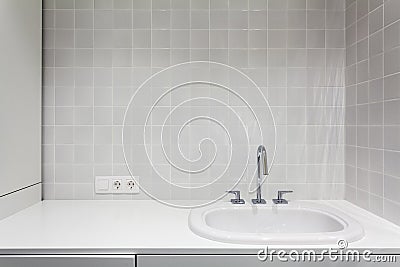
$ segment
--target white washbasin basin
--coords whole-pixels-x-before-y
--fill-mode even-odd
[[[351,242],[361,239],[364,235],[363,228],[357,221],[340,211],[317,201],[298,201],[283,205],[259,205],[255,206],[250,204],[240,205],[234,205],[230,203],[222,203],[207,207],[194,209],[190,212],[189,219],[189,227],[195,234],[212,240],[231,243],[254,244],[266,245],[273,244],[291,245],[300,244],[335,244],[340,240]]]

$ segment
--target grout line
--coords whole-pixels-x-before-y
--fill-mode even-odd
[[[54,133],[53,140],[54,138],[53,153],[53,194],[52,198],[56,200],[56,173],[57,175],[56,168],[56,163],[55,165],[56,159],[56,152],[55,154],[56,148],[56,126],[55,128],[56,122],[56,107],[53,108],[53,121],[54,125],[53,130]],[[54,22],[53,28],[54,26],[53,33],[53,62],[53,68],[56,66],[56,53],[55,55],[56,49],[56,31],[55,24],[56,16],[54,11],[53,13],[53,24]],[[56,80],[55,69],[53,69],[53,91],[54,91],[53,100],[54,105],[56,106],[56,88],[55,83],[56,85]]]
[[[367,20],[367,41],[368,61],[368,67],[367,65],[368,73],[368,82],[370,78],[370,76],[369,78],[371,70],[370,67],[370,61],[371,57],[369,56],[370,44],[370,28],[369,23],[370,17],[370,13],[367,13],[365,17]],[[368,173],[367,182],[368,188],[368,192],[371,192],[370,183],[370,177]],[[371,203],[371,198],[369,194],[368,195],[368,208],[370,211]],[[370,128],[368,127],[367,131],[368,143],[370,142]],[[368,151],[368,157],[367,155],[368,161],[368,170],[370,170],[370,154]],[[367,97],[369,102],[370,97],[369,92],[369,85],[368,83]],[[369,111],[369,105],[368,107],[368,114],[367,112],[368,123],[368,125],[370,120]],[[369,11],[369,0],[367,3],[368,9]]]
[[[288,67],[288,55],[287,51],[288,43],[288,31],[290,30],[286,30],[285,52],[285,81],[286,107],[286,122],[289,120],[288,119]],[[285,187],[287,187],[288,175],[288,145],[286,145],[285,148],[285,164],[286,162],[285,171],[285,177],[284,181]],[[308,52],[307,47],[308,49],[307,40],[307,30],[308,32],[307,21],[308,8],[306,5],[306,31],[305,29],[306,35],[306,49],[307,53],[306,60],[306,67],[308,67]],[[287,123],[285,124],[285,140],[287,144],[288,138],[288,127]],[[269,17],[268,15],[269,11],[268,6],[267,9],[267,29],[269,32],[269,25],[268,21]],[[267,46],[267,52],[268,54],[269,43]],[[288,24],[288,17],[286,18],[287,22]],[[307,5],[308,0],[305,4]],[[307,192],[307,196],[310,196],[309,195]],[[304,180],[307,182],[307,179]],[[286,3],[287,5],[287,1],[285,1]],[[302,112],[306,112],[305,110]],[[308,192],[308,188],[307,191]]]
[[[95,114],[94,116],[95,107],[94,109],[95,103],[95,91],[94,80],[95,70],[94,65],[95,67],[95,33],[95,1],[93,1],[92,8],[93,8],[92,27],[92,38],[93,42],[92,49],[92,87],[91,85],[92,93],[92,108],[91,106],[92,112],[92,125],[90,125],[92,130],[92,175],[94,179],[95,177],[95,157],[94,128]],[[95,199],[95,187],[93,183],[92,192],[92,199]]]
[[[134,23],[134,0],[131,1],[132,4],[131,13],[131,31],[132,37],[131,54],[130,75],[132,88],[133,86],[135,77],[134,74],[134,70],[135,70],[133,66],[134,64],[134,55],[135,39],[134,32],[135,34]],[[123,129],[124,127],[119,125],[119,124],[120,123],[116,124],[120,130],[118,130],[118,134],[121,136],[121,142],[122,150],[124,150],[124,142],[122,137],[123,135]],[[123,165],[127,176],[131,175],[128,169],[129,167],[125,161]],[[129,108],[128,107],[128,104],[124,104],[125,109]],[[130,199],[133,200],[135,196],[131,195]],[[119,107],[116,105],[114,106],[114,101],[113,103],[113,107]],[[114,124],[114,117],[113,119],[113,126]],[[132,91],[133,93],[133,90],[129,90]],[[137,266],[136,263],[135,266]],[[113,131],[114,133],[114,128]]]
[[[114,117],[113,111],[113,107],[110,108],[111,114],[111,152],[111,172],[113,176],[115,175],[114,171],[114,163],[113,165],[114,159],[114,150],[113,131],[113,115]],[[114,74],[115,68],[114,63],[114,52],[111,48],[111,96],[111,105],[113,105],[114,101],[113,102],[114,88]],[[114,23],[114,18],[115,14],[114,9],[113,7],[111,11],[112,13],[112,23]],[[111,193],[112,199],[115,199],[116,195],[112,194]],[[114,8],[114,0],[111,0]],[[114,38],[114,31],[112,33],[112,38]],[[96,129],[100,128],[96,125]],[[114,25],[113,24],[113,28],[114,30]],[[132,43],[131,47],[134,44]],[[108,144],[105,145],[108,146]]]
[[[382,18],[383,22],[382,39],[382,51],[385,52],[385,27],[384,23],[385,13],[385,2],[383,2],[382,9],[383,7],[383,12]],[[385,80],[383,77],[382,81],[383,87],[383,93],[382,91],[383,97],[383,103],[382,122],[384,126],[385,124],[385,118],[384,114],[385,106],[385,89],[384,91],[385,85]],[[384,175],[382,181],[382,188],[383,192],[382,193],[384,199],[385,197],[385,189],[384,185],[385,175],[385,153],[383,153],[383,173]],[[385,137],[384,139],[385,133],[385,127],[382,127],[382,135],[383,149],[385,146]],[[385,214],[385,201],[382,201],[382,211],[383,217]],[[384,55],[382,59],[383,63],[383,69],[385,65],[385,58]],[[383,73],[383,74],[385,78],[385,73]]]
[[[355,79],[356,85],[357,87],[358,85],[358,61],[357,56],[358,52],[358,48],[359,47],[355,46],[356,60],[357,64],[355,66]],[[359,179],[357,169],[355,173],[356,183],[356,189],[355,194],[356,192],[355,198],[357,204],[358,202],[358,197]],[[355,30],[356,28],[356,44],[358,40],[358,28],[357,17],[358,5],[358,1],[355,1],[356,9]],[[357,140],[358,132],[358,127],[355,128],[355,137],[356,145],[358,142],[358,138]],[[358,113],[357,109],[355,109],[356,121],[356,125],[358,126]],[[356,159],[356,164],[358,161],[358,150],[355,151]],[[358,91],[356,86],[356,100],[357,98],[358,100]]]
[[[74,89],[73,89],[72,94],[73,102],[75,99],[76,77],[76,72],[75,68],[76,64],[76,24],[75,25],[76,17],[76,13],[75,4],[73,10],[72,8],[73,16],[73,62],[73,80],[74,86],[73,84]],[[74,144],[72,148],[72,164],[71,162],[72,170],[72,194],[71,199],[75,199],[75,172],[74,168],[75,158],[75,153],[76,145]],[[72,107],[72,124],[75,125],[74,107],[73,109]],[[72,132],[72,140],[74,140],[75,134],[75,129],[73,129]]]

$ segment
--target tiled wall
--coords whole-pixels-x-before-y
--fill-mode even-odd
[[[239,68],[256,81],[268,99],[276,118],[278,135],[277,159],[264,189],[270,199],[277,189],[292,189],[296,191],[292,198],[311,199],[342,199],[344,194],[344,66],[345,50],[344,19],[344,0],[129,0],[44,0],[44,32],[43,143],[43,177],[44,199],[77,199],[132,198],[132,196],[103,196],[94,194],[94,175],[126,175],[127,171],[122,154],[121,132],[123,115],[130,97],[136,89],[148,76],[165,67],[181,62],[197,60],[208,60],[220,62]],[[144,193],[133,198],[145,198]],[[177,198],[189,198],[185,196],[170,196]]]
[[[394,222],[400,224],[400,96],[400,0],[385,0],[355,0],[346,2],[346,157],[346,198],[354,203]]]

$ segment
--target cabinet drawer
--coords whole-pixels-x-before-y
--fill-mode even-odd
[[[259,261],[257,255],[137,255],[137,266],[140,267],[261,267],[259,266],[270,267],[274,266],[281,267],[287,267],[291,266],[296,267],[364,267],[384,267],[397,266],[400,260],[400,256],[396,256],[396,260],[393,262],[383,262],[371,261],[367,262],[363,261],[332,261],[326,256],[323,261],[281,261],[275,257],[273,261]]]
[[[33,256],[0,256],[0,267],[112,267],[135,267],[135,256],[131,255],[128,256],[112,255],[47,255],[37,255]]]
[[[266,266],[266,262],[260,262],[256,255],[137,255],[137,267],[155,267],[159,266],[166,267],[181,267],[185,266],[196,267],[251,267]]]

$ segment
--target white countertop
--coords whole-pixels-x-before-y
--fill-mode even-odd
[[[80,253],[126,253],[151,254],[210,253],[219,253],[223,254],[238,253],[254,253],[263,247],[256,245],[246,245],[222,243],[200,237],[191,232],[188,226],[189,209],[179,209],[166,206],[150,200],[120,201],[59,201],[43,201],[16,214],[0,221],[0,254],[13,253]],[[359,221],[363,225],[365,232],[365,238],[349,244],[349,248],[360,249],[372,249],[377,252],[390,251],[400,251],[400,227],[393,224],[358,207],[346,201],[340,200],[336,201],[320,201],[342,211]],[[300,246],[277,246],[281,248],[304,248]],[[307,246],[307,248],[324,248],[320,246]]]

